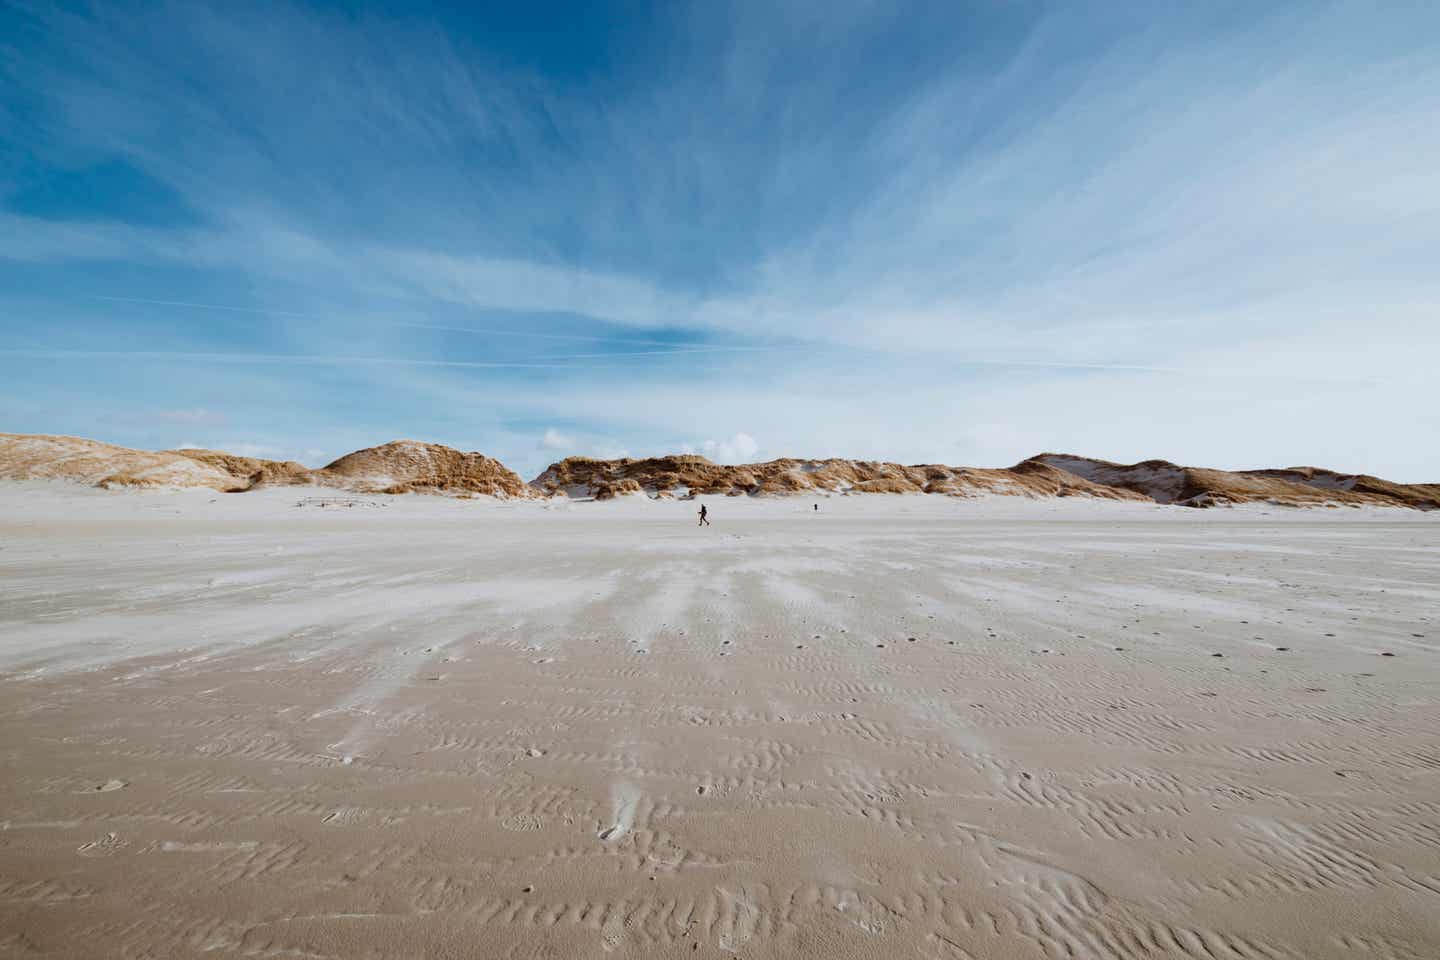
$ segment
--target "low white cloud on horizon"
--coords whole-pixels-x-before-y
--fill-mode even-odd
[[[548,428],[540,440],[540,447],[547,450],[564,450],[573,448],[577,443],[573,437],[563,434],[553,428]]]
[[[687,443],[681,445],[681,453],[702,455],[714,462],[722,464],[736,464],[754,462],[759,445],[755,438],[745,432],[739,432],[724,440],[706,440],[696,444]]]

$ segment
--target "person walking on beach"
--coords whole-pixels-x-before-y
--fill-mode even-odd
[[[699,513],[699,526],[706,526],[711,525],[708,519],[708,513],[706,505],[702,504]]]

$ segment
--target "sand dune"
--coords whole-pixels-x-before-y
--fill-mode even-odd
[[[628,493],[679,496],[714,494],[733,496],[766,494],[835,493],[930,493],[956,496],[1009,495],[1030,497],[1087,496],[1108,499],[1144,499],[1132,491],[1096,484],[1078,476],[1031,461],[1010,469],[984,469],[930,465],[906,466],[895,463],[838,459],[812,460],[785,459],[734,466],[716,464],[703,457],[688,455],[641,459],[600,460],[574,457],[553,464],[532,481],[532,486],[549,495],[562,494],[603,499]]]
[[[531,483],[544,494],[605,499],[628,494],[686,496],[696,494],[744,495],[822,493],[921,493],[968,497],[1001,495],[1033,498],[1066,497],[1148,501],[1196,508],[1257,502],[1289,506],[1396,506],[1427,510],[1440,508],[1440,485],[1403,485],[1366,476],[1342,475],[1312,467],[1238,472],[1182,467],[1159,459],[1126,466],[1072,455],[1046,453],[1026,460],[1010,468],[990,469],[835,459],[817,460],[781,459],[762,463],[731,466],[715,464],[700,456],[607,460],[574,457],[554,463]]]
[[[1290,467],[1292,468],[1242,471],[1244,476],[1272,478],[1296,484],[1312,486],[1325,490],[1339,490],[1364,495],[1370,495],[1379,500],[1405,503],[1416,508],[1429,510],[1440,509],[1440,484],[1400,484],[1365,474],[1343,474],[1317,467]]]
[[[532,496],[530,488],[515,474],[498,461],[478,453],[465,453],[446,446],[412,441],[394,441],[381,446],[357,451],[340,458],[316,473],[324,483],[367,492],[397,493],[418,492],[475,493],[493,496],[523,497]]]
[[[1236,472],[1180,466],[1161,459],[1126,465],[1073,455],[1045,453],[1032,459],[1096,483],[1137,492],[1159,503],[1200,507],[1257,502],[1289,506],[1397,506],[1428,510],[1440,509],[1440,484],[1398,484],[1363,475],[1345,475],[1313,467],[1240,471]]]
[[[302,485],[312,482],[314,472],[300,463],[293,461],[280,461],[238,456],[220,451],[189,448],[165,452],[207,464],[221,470],[236,481],[237,486],[222,488],[230,491],[255,489],[264,486],[279,486]],[[128,486],[135,485],[111,479],[107,485]]]
[[[108,488],[133,487],[201,487],[227,492],[242,492],[269,486],[317,485],[359,492],[396,494],[415,492],[528,498],[534,495],[530,487],[498,461],[477,453],[466,453],[441,445],[402,440],[353,452],[315,471],[293,461],[277,461],[238,456],[220,451],[194,449],[154,452],[136,450],[79,438],[38,435],[0,434],[0,479],[64,479]]]
[[[1390,506],[1426,510],[1440,509],[1440,484],[1399,484],[1366,475],[1348,475],[1309,466],[1236,472],[1179,466],[1159,459],[1128,465],[1065,454],[1044,453],[1009,468],[978,468],[837,459],[780,459],[754,464],[722,465],[694,455],[608,460],[572,457],[554,463],[528,484],[498,460],[436,444],[402,440],[353,452],[320,469],[205,450],[139,451],[72,437],[0,434],[0,479],[66,479],[107,487],[203,487],[235,493],[273,486],[312,484],[366,493],[418,493],[515,498],[539,496],[605,500],[639,494],[659,498],[703,495],[748,496],[804,494],[935,494],[955,497],[1012,496],[1027,498],[1078,497],[1206,507],[1256,502],[1297,507],[1334,506]]]
[[[1218,512],[1087,498],[833,497],[815,514],[806,499],[707,497],[716,526],[697,530],[693,504],[633,497],[602,503],[344,495],[357,509],[320,509],[305,490],[263,489],[235,498],[172,490],[131,495],[37,482],[0,486],[0,671],[5,737],[0,802],[0,955],[87,957],[639,957],[1306,960],[1440,957],[1440,751],[1440,538],[1433,516],[1406,510],[1291,511],[1251,505]]]
[[[13,480],[36,479],[65,479],[104,487],[119,486],[142,487],[146,486],[203,487],[219,490],[244,489],[249,487],[248,476],[232,472],[231,467],[242,461],[257,464],[262,462],[199,451],[187,452],[172,451],[152,452],[135,450],[80,438],[57,436],[0,434],[0,477]]]

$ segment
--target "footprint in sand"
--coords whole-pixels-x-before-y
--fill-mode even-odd
[[[537,831],[543,828],[545,822],[541,816],[531,813],[516,813],[504,819],[500,824],[503,829],[514,832],[528,832]]]
[[[77,848],[77,853],[83,857],[92,858],[111,856],[128,845],[128,841],[119,838],[116,833],[112,832],[107,834],[104,838],[86,843]]]
[[[618,914],[612,914],[602,928],[602,938],[601,945],[605,952],[612,952],[621,947],[625,936],[625,923]]]
[[[742,885],[739,894],[718,886],[716,892],[720,901],[720,915],[716,925],[717,943],[721,950],[728,952],[736,952],[746,945],[756,934],[760,919],[759,911]]]
[[[102,793],[107,792],[111,792],[122,789],[129,785],[127,781],[112,778],[101,784],[96,785],[93,790],[87,791],[79,791],[83,793],[98,792]]]
[[[345,827],[356,826],[368,818],[368,811],[362,808],[352,807],[342,807],[324,816],[320,822],[324,825]]]
[[[603,841],[617,839],[625,834],[633,825],[641,795],[638,789],[629,784],[621,783],[612,787],[612,802],[614,809],[613,823],[598,832],[598,838]]]

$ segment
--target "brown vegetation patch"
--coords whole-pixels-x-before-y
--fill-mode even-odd
[[[516,474],[499,461],[476,452],[464,452],[438,444],[401,440],[353,452],[314,472],[318,482],[365,492],[392,493],[426,492],[431,493],[468,493],[509,497],[529,497],[535,494]]]
[[[1063,454],[1043,453],[1008,468],[976,468],[839,459],[780,459],[745,465],[721,465],[695,455],[607,460],[573,457],[554,463],[528,485],[497,459],[436,444],[402,440],[356,451],[316,471],[296,462],[245,457],[212,450],[140,451],[76,437],[0,434],[0,479],[64,479],[107,487],[202,487],[235,493],[270,485],[316,484],[367,493],[427,493],[469,498],[478,495],[504,497],[565,496],[607,499],[641,492],[654,497],[879,493],[966,496],[999,495],[1038,498],[1075,496],[1204,507],[1255,502],[1297,507],[1396,506],[1424,510],[1440,510],[1440,484],[1400,484],[1363,474],[1344,474],[1312,466],[1234,471],[1187,467],[1158,459],[1126,464]]]

